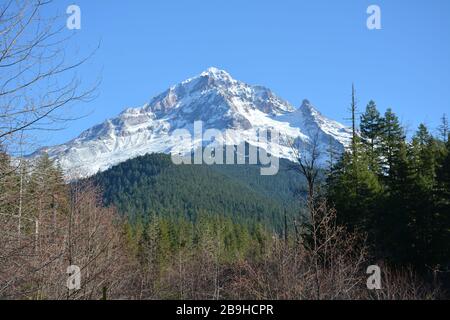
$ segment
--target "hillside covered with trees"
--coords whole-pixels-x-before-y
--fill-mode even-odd
[[[172,163],[170,156],[162,154],[152,154],[127,161],[93,177],[91,181],[96,184],[103,190],[105,205],[113,205],[132,221],[140,220],[148,221],[154,216],[162,216],[168,218],[178,218],[183,217],[191,221],[195,222],[200,214],[218,215],[230,218],[240,224],[249,224],[260,223],[277,233],[282,233],[285,225],[285,215],[289,220],[302,219],[300,210],[302,203],[300,194],[304,189],[304,180],[299,173],[290,169],[293,163],[282,159],[280,173],[274,176],[260,176],[260,166],[254,165],[176,165]]]

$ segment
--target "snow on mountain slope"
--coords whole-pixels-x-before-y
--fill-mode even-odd
[[[325,147],[331,143],[341,151],[349,142],[352,132],[340,123],[328,119],[319,113],[306,99],[298,110],[265,87],[249,85],[233,79],[226,71],[210,68],[198,76],[184,81],[152,99],[149,103],[140,108],[127,109],[118,116],[83,132],[79,137],[63,145],[43,148],[34,153],[32,157],[45,152],[63,168],[68,179],[85,178],[132,158],[149,153],[166,153],[183,152],[190,153],[194,147],[193,142],[182,145],[171,135],[175,129],[186,129],[193,133],[193,122],[203,121],[203,130],[210,129],[227,130],[228,135],[235,145],[244,141],[256,146],[271,150],[272,154],[281,158],[293,159],[289,141],[296,139],[306,141],[314,134],[318,133],[321,144]],[[280,143],[276,144],[270,142],[266,144],[260,142],[254,137],[252,129],[278,130],[281,135]]]

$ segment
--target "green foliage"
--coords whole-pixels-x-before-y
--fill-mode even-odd
[[[259,259],[263,256],[268,240],[271,239],[270,233],[263,225],[255,223],[251,226],[233,222],[230,217],[201,213],[195,223],[184,217],[152,217],[149,222],[145,224],[144,229],[139,223],[135,223],[134,228],[128,225],[130,247],[135,249],[135,253],[139,258],[142,265],[148,264],[157,267],[161,272],[180,252],[187,252],[191,255],[201,254],[201,252],[216,253],[221,263],[240,261],[246,258]]]
[[[373,214],[375,210],[380,197],[381,197],[382,187],[375,173],[369,170],[369,160],[365,157],[361,155],[356,159],[348,153],[345,153],[340,161],[334,169],[327,182],[328,190],[328,196],[331,202],[338,210],[338,221],[348,226],[350,230],[358,230],[366,232],[373,236],[374,231],[372,227],[377,217]]]
[[[106,205],[115,205],[121,213],[125,214],[134,222],[138,219],[142,218],[145,224],[153,216],[169,218],[185,218],[193,222],[198,221],[200,215],[204,213],[213,216],[218,215],[231,218],[233,222],[251,225],[255,223],[260,223],[278,232],[284,228],[284,215],[285,209],[289,217],[298,216],[300,209],[299,203],[294,200],[296,196],[295,189],[301,182],[300,176],[282,170],[278,176],[260,176],[259,166],[237,165],[210,166],[204,165],[173,165],[169,156],[160,154],[153,154],[130,160],[94,177],[97,184],[102,188]]]
[[[381,153],[383,161],[382,167],[384,175],[389,176],[394,175],[395,166],[400,159],[397,157],[401,156],[402,150],[404,148],[405,140],[405,136],[404,131],[400,124],[397,116],[393,112],[389,107],[385,113],[382,123],[383,131],[380,137],[381,141],[382,152]]]
[[[449,189],[449,145],[431,135],[425,125],[420,125],[411,142],[407,142],[403,129],[393,111],[389,108],[381,118],[374,102],[370,102],[361,120],[361,144],[357,145],[356,154],[346,152],[328,177],[327,192],[329,201],[335,205],[338,213],[338,220],[351,230],[358,229],[367,233],[373,256],[403,265],[411,264],[422,270],[431,266],[449,266],[450,230]]]
[[[97,175],[93,179],[103,191],[105,204],[117,207],[119,211],[128,218],[124,227],[131,250],[137,256],[141,266],[151,269],[163,278],[163,273],[168,271],[175,261],[187,259],[203,259],[225,263],[233,263],[247,259],[258,261],[262,259],[273,236],[282,234],[286,230],[285,221],[302,220],[298,192],[303,183],[301,176],[290,169],[293,164],[281,159],[279,173],[275,176],[261,176],[259,165],[173,165],[169,155],[152,154],[130,160]],[[294,229],[291,223],[288,229]]]
[[[363,144],[363,149],[366,154],[368,158],[369,164],[369,168],[371,171],[379,174],[381,171],[381,139],[383,131],[383,125],[381,116],[377,109],[374,101],[370,101],[366,108],[365,113],[361,117],[360,129],[361,133],[361,137]]]

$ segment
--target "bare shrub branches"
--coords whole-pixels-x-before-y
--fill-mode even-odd
[[[17,216],[7,215],[0,216],[0,226],[2,230],[0,237],[0,297],[10,299],[100,299],[104,292],[111,298],[130,297],[134,272],[129,273],[135,266],[125,240],[121,221],[115,210],[102,207],[99,192],[91,185],[76,186],[70,191],[55,174],[59,171],[41,165],[38,172],[31,172],[25,186],[24,214],[22,218],[22,224],[18,226]],[[77,265],[81,270],[81,290],[70,290],[65,286],[69,275],[65,272],[70,265]],[[11,198],[15,195],[10,190]]]
[[[39,130],[55,130],[54,124],[62,123],[70,119],[63,111],[67,107],[76,102],[87,101],[93,98],[96,86],[85,86],[76,74],[76,70],[89,59],[91,55],[77,61],[69,61],[66,57],[67,44],[71,36],[64,32],[65,20],[58,17],[46,17],[45,9],[51,1],[35,0],[15,1],[11,0],[0,6],[0,145],[14,145],[17,135],[23,132]]]

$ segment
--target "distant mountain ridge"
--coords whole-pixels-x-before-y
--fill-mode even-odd
[[[351,130],[342,124],[324,117],[308,100],[304,100],[298,110],[286,101],[276,96],[270,89],[260,86],[253,86],[234,79],[225,71],[214,68],[210,68],[199,75],[173,86],[140,108],[131,108],[124,111],[116,118],[110,119],[85,131],[78,137],[62,145],[42,148],[31,156],[35,156],[45,152],[61,166],[68,179],[86,178],[120,163],[138,156],[154,153],[190,153],[195,145],[188,143],[181,145],[170,134],[177,129],[186,129],[192,132],[194,121],[203,121],[203,130],[210,129],[231,132],[232,140],[234,145],[244,142],[263,148],[270,149],[274,156],[292,160],[293,154],[290,141],[297,139],[304,142],[311,138],[312,133],[317,134],[322,147],[327,149],[330,143],[341,152],[351,139]],[[252,135],[253,129],[276,130],[280,132],[281,138],[278,144],[269,142],[265,145],[259,144]]]

